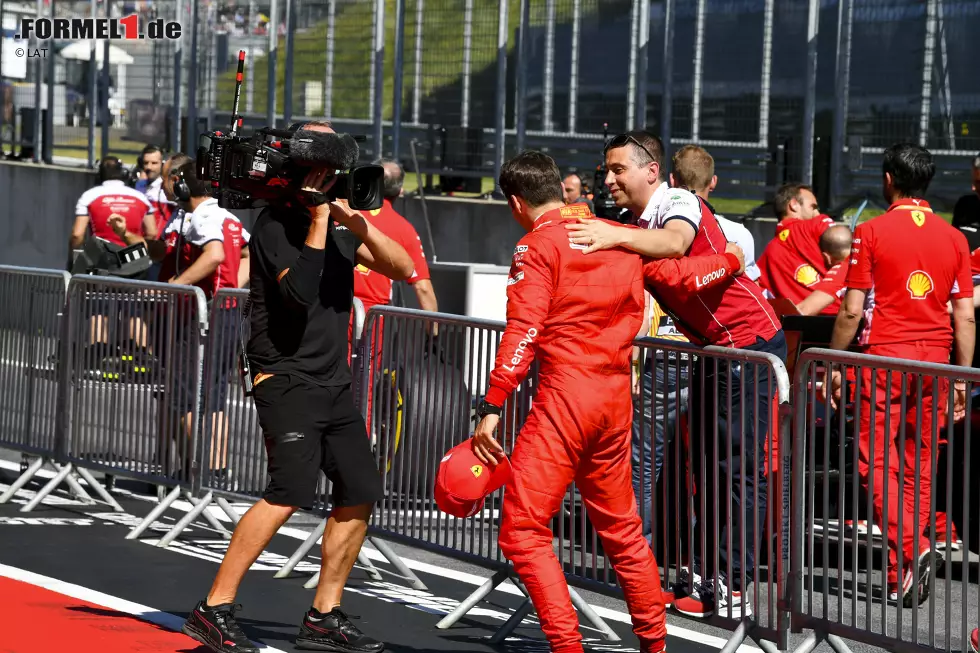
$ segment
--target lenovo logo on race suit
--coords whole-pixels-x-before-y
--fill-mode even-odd
[[[720,279],[726,275],[726,269],[718,269],[706,275],[695,279],[697,288],[700,288],[704,287],[713,281]]]
[[[516,367],[522,362],[526,348],[532,343],[534,338],[538,335],[537,329],[532,327],[527,332],[525,336],[517,345],[510,361],[510,366],[504,363],[503,368],[513,373]]]

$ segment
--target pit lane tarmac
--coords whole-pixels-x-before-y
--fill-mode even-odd
[[[193,526],[168,548],[154,546],[174,519],[163,519],[134,542],[123,539],[127,533],[154,505],[124,493],[115,496],[127,512],[114,514],[107,507],[82,504],[59,491],[31,513],[18,512],[39,487],[32,483],[6,505],[0,505],[0,597],[0,608],[5,616],[3,653],[69,650],[84,653],[100,651],[205,653],[209,650],[176,631],[196,602],[206,595],[228,541],[210,529]],[[523,597],[496,591],[452,628],[439,631],[434,625],[474,589],[472,583],[459,582],[449,575],[415,569],[428,591],[413,590],[405,581],[386,573],[382,581],[372,580],[363,569],[355,568],[345,591],[343,606],[365,632],[384,641],[393,653],[421,653],[431,651],[507,651],[518,653],[549,650],[532,612],[506,642],[494,645],[487,641],[521,604]],[[319,557],[311,555],[286,579],[272,577],[300,542],[296,538],[278,535],[255,564],[242,584],[237,601],[244,606],[238,617],[247,636],[271,653],[294,650],[292,643],[300,620],[314,593],[302,586],[319,566]],[[583,625],[586,650],[628,653],[639,649],[628,623],[606,620],[623,641],[611,642],[601,639],[598,632]],[[668,644],[671,653],[704,653],[718,648],[686,637],[670,636]],[[0,469],[0,493],[13,481],[13,472]],[[387,563],[375,562],[382,571],[394,571]]]

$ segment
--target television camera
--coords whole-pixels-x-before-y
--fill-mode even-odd
[[[359,157],[358,139],[348,134],[327,133],[301,128],[300,122],[285,130],[267,128],[257,129],[250,138],[239,135],[243,119],[239,112],[245,57],[245,51],[239,51],[231,131],[209,131],[200,136],[196,157],[198,179],[211,182],[212,194],[223,209],[249,209],[296,194],[309,171],[318,166],[337,170],[337,180],[326,194],[330,200],[346,198],[352,208],[358,210],[372,210],[382,207],[384,169],[378,165],[356,165]]]

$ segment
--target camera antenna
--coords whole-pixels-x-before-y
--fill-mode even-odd
[[[238,133],[238,129],[242,126],[243,118],[239,113],[241,92],[243,84],[244,66],[246,52],[240,49],[238,59],[238,68],[236,78],[236,85],[232,119],[231,135],[235,137]]]

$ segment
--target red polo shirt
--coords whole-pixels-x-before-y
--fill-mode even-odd
[[[925,342],[944,347],[952,347],[953,335],[947,304],[953,298],[972,297],[971,257],[965,236],[934,213],[927,202],[921,199],[904,199],[893,204],[885,214],[858,226],[854,236],[847,287],[868,291],[865,309],[866,327],[859,339],[863,346]]]

